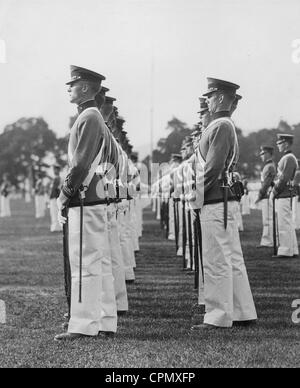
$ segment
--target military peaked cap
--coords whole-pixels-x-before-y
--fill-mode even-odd
[[[226,81],[214,78],[207,78],[208,84],[208,91],[202,95],[204,96],[208,96],[217,91],[221,91],[236,92],[236,90],[240,88],[240,86],[231,82]]]
[[[278,134],[277,137],[277,144],[278,144],[282,143],[286,141],[292,143],[294,138],[294,135],[290,134]]]
[[[86,80],[100,83],[107,78],[100,74],[82,67],[72,65],[70,66],[71,76],[71,80],[65,84],[69,85],[80,80]]]
[[[274,152],[274,147],[269,145],[264,145],[260,147],[260,155],[262,155],[267,152],[271,154],[272,156]]]

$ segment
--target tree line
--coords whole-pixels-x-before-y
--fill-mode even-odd
[[[57,137],[56,133],[51,129],[43,118],[40,117],[36,118],[22,118],[12,124],[6,126],[0,136],[0,180],[4,173],[8,174],[8,178],[12,184],[18,187],[20,183],[24,182],[24,178],[29,178],[34,176],[34,172],[45,172],[50,166],[50,164],[58,163],[63,168],[67,162],[67,150],[68,136],[64,137]]]
[[[275,149],[275,161],[278,162],[280,158],[276,145],[277,134],[282,133],[294,134],[294,144],[293,149],[297,158],[300,159],[300,123],[295,125],[290,126],[286,121],[282,120],[279,123],[277,128],[266,129],[266,128],[244,135],[243,130],[237,127],[237,132],[240,150],[240,157],[237,167],[237,171],[241,173],[243,177],[259,179],[262,164],[260,158],[259,158],[260,146],[265,145],[273,145]],[[165,138],[161,138],[158,142],[156,148],[153,152],[152,159],[153,163],[161,163],[169,161],[172,153],[180,153],[180,151],[184,138],[192,133],[195,128],[189,128],[187,124],[175,117],[173,117],[167,124],[166,129],[171,133]],[[145,164],[150,160],[148,156],[144,161]]]
[[[42,117],[34,118],[22,118],[12,124],[6,126],[0,136],[0,178],[6,172],[12,184],[18,187],[19,183],[23,182],[25,178],[31,177],[33,171],[45,171],[49,166],[49,161],[54,161],[59,164],[62,168],[67,164],[67,151],[68,135],[59,138],[54,131],[50,129],[46,121]],[[286,121],[281,120],[277,128],[264,129],[245,135],[241,129],[237,127],[237,132],[240,149],[240,157],[237,169],[244,177],[253,178],[258,178],[261,170],[261,162],[259,156],[259,150],[261,145],[266,144],[276,145],[276,137],[278,133],[289,133],[295,135],[294,146],[294,151],[297,157],[300,158],[300,123],[295,125],[290,126]],[[187,124],[175,117],[173,117],[167,124],[166,128],[169,132],[168,136],[159,140],[152,156],[152,163],[163,163],[169,161],[172,153],[180,153],[181,146],[184,138],[192,133],[195,128],[189,128]],[[275,160],[278,161],[279,157],[278,151],[275,146]],[[76,117],[70,117],[70,125],[71,127]],[[143,162],[146,164],[150,161],[149,155]]]

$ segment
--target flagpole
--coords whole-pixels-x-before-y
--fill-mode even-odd
[[[151,72],[150,81],[151,83],[150,88],[151,92],[150,101],[150,162],[151,164],[153,159],[154,139],[153,141],[154,135],[154,47],[152,42],[152,48],[151,67]]]

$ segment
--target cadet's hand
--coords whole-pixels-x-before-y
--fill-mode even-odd
[[[193,192],[186,195],[185,197],[186,201],[191,202],[195,202],[197,197],[196,194],[196,193],[194,190]]]
[[[68,219],[64,216],[63,215],[63,211],[65,207],[62,203],[60,199],[58,197],[57,199],[58,215],[58,221],[61,226],[65,224],[67,220]]]

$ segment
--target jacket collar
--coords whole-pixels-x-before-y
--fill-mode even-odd
[[[92,107],[96,107],[97,106],[95,100],[89,100],[85,102],[84,102],[77,107],[78,113],[79,114],[80,114],[85,110],[88,108]]]
[[[221,112],[217,112],[213,114],[212,115],[212,121],[223,117],[230,117],[230,112],[226,111],[219,111]]]

